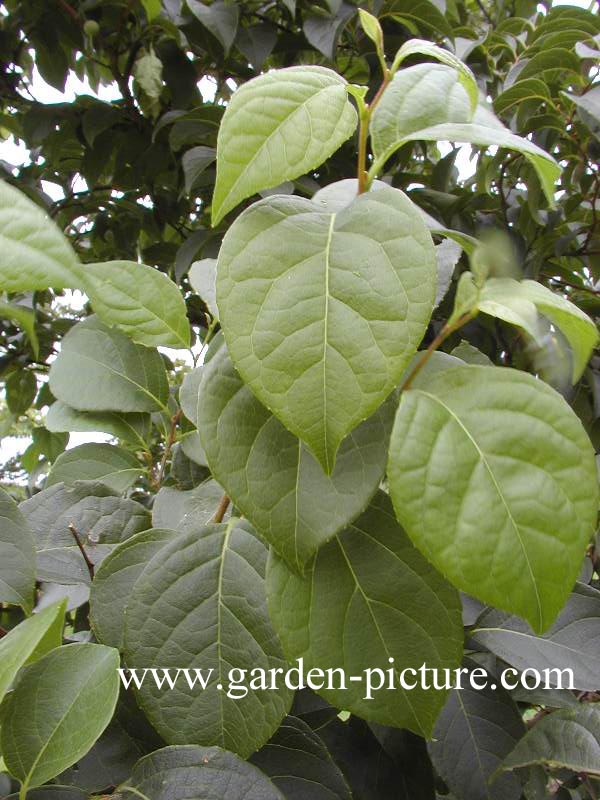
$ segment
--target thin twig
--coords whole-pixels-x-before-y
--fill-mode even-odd
[[[180,408],[171,419],[171,426],[161,461],[158,475],[156,483],[159,487],[164,477],[166,465],[169,456],[173,445],[176,439],[176,430],[183,411]]]
[[[69,523],[68,528],[72,535],[83,557],[91,579],[94,580],[94,565],[89,558],[84,548],[79,535],[75,527],[72,523]]]
[[[212,519],[212,522],[217,524],[222,522],[226,513],[230,503],[230,499],[227,495],[223,495],[220,502],[218,507]]]

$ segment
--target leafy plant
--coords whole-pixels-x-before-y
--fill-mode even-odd
[[[3,432],[30,437],[28,450],[4,467],[0,509],[0,790],[21,798],[215,798],[381,800],[514,800],[600,797],[600,578],[597,552],[599,371],[597,345],[600,176],[598,172],[600,21],[589,9],[552,5],[384,0],[369,3],[118,0],[107,3],[6,1],[0,23],[3,64],[2,131],[25,144],[32,158],[19,168],[4,164],[0,196]],[[120,93],[111,103],[83,94],[71,103],[45,104],[36,99],[35,71],[60,92],[71,74]],[[486,676],[482,690],[403,685],[401,677],[421,668]],[[553,675],[553,688],[531,687],[526,678],[533,669]],[[318,682],[328,670],[350,678],[345,688]],[[524,680],[512,689],[497,684],[505,668]],[[572,686],[556,687],[556,670],[572,669]],[[299,672],[295,685],[280,677],[290,666]],[[160,679],[138,683],[135,671]],[[108,441],[85,440],[100,431]]]

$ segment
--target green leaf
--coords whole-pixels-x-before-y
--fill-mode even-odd
[[[527,374],[510,369],[468,365],[434,374],[426,382],[402,394],[392,437],[388,470],[391,494],[398,518],[415,544],[454,585],[482,601],[524,617],[539,634],[552,624],[576,581],[585,547],[594,531],[598,491],[592,447],[581,423],[563,399],[549,386]]]
[[[551,98],[549,90],[545,82],[538,78],[530,78],[525,80],[520,80],[498,95],[494,102],[494,108],[498,114],[504,114],[515,106],[527,101],[534,99],[551,104]]]
[[[97,638],[102,643],[119,649],[123,647],[124,616],[126,604],[135,582],[154,555],[166,545],[176,535],[174,531],[166,529],[152,528],[130,538],[115,548],[101,564],[93,580],[90,593],[90,623]]]
[[[307,444],[328,475],[332,473],[338,447],[348,433],[377,409],[395,386],[424,335],[432,311],[437,273],[434,245],[418,210],[401,191],[387,187],[361,195],[339,212],[327,211],[327,192],[319,192],[313,200],[278,196],[260,201],[238,217],[225,236],[218,260],[217,298],[222,326],[234,366],[261,402],[277,416],[288,429]]]
[[[452,28],[445,16],[439,9],[435,3],[428,0],[388,0],[381,11],[379,16],[392,16],[412,31],[424,30],[426,33],[431,31],[442,34],[452,40],[453,36]]]
[[[216,511],[223,494],[223,489],[215,480],[207,480],[190,490],[183,491],[170,487],[161,487],[155,498],[152,513],[154,527],[165,527],[183,531],[209,523]]]
[[[0,640],[0,704],[11,686],[20,669],[27,663],[35,660],[61,644],[65,610],[65,602],[61,601],[52,605],[20,623]]]
[[[267,592],[272,620],[288,661],[303,658],[306,672],[312,668],[323,670],[342,668],[347,676],[364,676],[361,682],[346,682],[346,689],[328,688],[324,677],[319,694],[333,704],[366,719],[397,727],[404,727],[428,738],[446,696],[446,691],[425,690],[417,685],[411,690],[401,688],[398,677],[405,669],[418,669],[424,662],[429,667],[454,669],[461,663],[463,641],[461,607],[457,592],[433,569],[410,543],[395,519],[389,499],[381,491],[365,512],[342,533],[320,549],[303,577],[293,572],[272,553],[267,574]],[[386,680],[392,664],[394,672],[395,691],[381,690],[368,699],[364,670],[381,669]],[[405,674],[404,679],[415,685],[414,675]],[[381,676],[374,675],[373,681],[376,686]]]
[[[197,146],[187,151],[183,156],[181,162],[184,173],[185,185],[185,190],[187,194],[191,193],[199,176],[216,160],[216,149],[204,146]]]
[[[569,77],[572,81],[574,76],[580,77],[580,65],[579,60],[575,53],[564,48],[555,47],[547,49],[545,47],[541,52],[529,59],[527,59],[525,64],[518,74],[518,80],[524,80],[533,77],[545,76],[546,80],[551,80],[555,77],[555,73],[572,73]]]
[[[320,546],[347,525],[364,509],[375,492],[384,474],[387,449],[396,402],[393,397],[343,441],[332,476],[326,476],[308,449],[294,436],[259,402],[237,374],[223,346],[203,368],[203,377],[197,397],[197,424],[212,474],[223,486],[237,508],[250,520],[257,530],[293,568],[302,571],[305,564]]]
[[[150,415],[146,413],[88,412],[81,412],[61,401],[56,401],[50,406],[44,423],[47,429],[54,432],[70,432],[74,431],[87,432],[106,432],[120,439],[137,445],[146,449],[151,427]]]
[[[242,200],[262,190],[276,186],[287,180],[292,180],[314,169],[330,157],[354,132],[357,122],[356,111],[348,99],[345,80],[332,71],[322,67],[303,66],[271,71],[244,84],[235,92],[227,107],[219,130],[217,152],[217,178],[213,200],[212,218],[215,225]]]
[[[213,319],[218,321],[219,317],[218,308],[216,302],[216,274],[217,260],[212,258],[205,258],[192,263],[189,272],[189,279],[192,289],[199,295],[206,305]]]
[[[18,305],[14,303],[11,304],[0,300],[0,317],[5,318],[17,323],[25,332],[30,340],[32,351],[36,359],[39,357],[39,341],[37,335],[35,324],[35,313],[30,309]]]
[[[160,15],[162,9],[162,5],[161,0],[141,0],[143,6],[145,10],[149,22],[153,21],[156,17]]]
[[[478,305],[480,311],[502,319],[523,329],[542,347],[547,333],[547,326],[540,325],[539,314],[542,315],[560,330],[567,340],[572,350],[572,380],[575,384],[581,377],[599,339],[596,326],[592,320],[573,303],[535,281],[529,280],[518,282],[509,278],[489,278],[481,290]]]
[[[27,614],[32,611],[36,575],[35,564],[35,550],[33,536],[25,518],[15,502],[5,490],[0,487],[0,601],[20,605]]]
[[[51,366],[49,379],[51,391],[56,398],[81,411],[151,412],[165,409],[168,398],[168,383],[164,363],[158,351],[134,343],[124,334],[107,327],[94,316],[74,326],[62,341],[61,352]]]
[[[86,443],[73,448],[61,454],[55,462],[47,478],[46,487],[62,482],[67,486],[72,486],[78,481],[96,481],[104,484],[117,493],[122,493],[135,483],[144,470],[137,458],[130,452],[120,447],[104,443]]]
[[[172,691],[159,690],[153,682],[147,681],[137,693],[139,705],[158,732],[169,743],[219,744],[245,758],[265,743],[276,730],[291,705],[292,693],[283,685],[272,691],[249,691],[245,697],[229,697],[228,675],[232,668],[246,670],[284,668],[285,664],[267,613],[264,580],[267,551],[245,522],[232,518],[228,524],[212,525],[181,534],[156,554],[136,582],[128,602],[125,620],[125,659],[130,668],[190,668],[192,679],[198,668],[209,682],[205,690],[190,689],[184,675],[180,675]]]
[[[383,169],[385,163],[394,152],[409,141],[423,140],[430,141],[445,141],[471,143],[482,147],[495,146],[515,150],[523,154],[536,170],[549,204],[554,205],[555,184],[561,172],[561,168],[550,155],[533,143],[512,133],[484,106],[479,106],[471,122],[446,122],[427,125],[419,130],[414,130],[392,142],[393,137],[389,135],[389,120],[393,118],[393,108],[388,107],[387,91],[383,96],[373,115],[371,126],[374,152],[376,159],[369,172],[375,176]]]
[[[437,772],[455,795],[463,800],[519,800],[522,795],[522,785],[515,775],[493,776],[498,766],[513,748],[526,731],[518,708],[506,691],[492,682],[492,676],[484,670],[485,676],[477,675],[477,682],[487,681],[486,688],[475,690],[470,683],[468,673],[462,677],[462,690],[453,689],[435,725],[433,739],[429,744],[429,752]],[[466,667],[470,673],[479,666],[468,661]]]
[[[35,398],[37,391],[37,383],[35,374],[32,370],[26,369],[18,369],[9,375],[6,381],[5,387],[6,391],[6,402],[9,409],[12,413],[18,416],[24,413],[29,409]]]
[[[414,133],[434,125],[445,123],[469,123],[472,117],[471,101],[456,69],[442,64],[432,64],[428,63],[406,68],[396,73],[375,110],[370,125],[370,133],[375,154],[393,151],[397,142],[409,140]]]
[[[376,46],[376,52],[382,56],[384,53],[384,41],[382,28],[377,17],[368,12],[368,11],[359,7],[359,17],[361,26],[366,34]]]
[[[78,260],[67,239],[41,208],[24,194],[3,180],[0,184],[0,247],[2,254],[0,269],[0,289],[11,293],[33,290],[44,290],[48,288],[77,288],[81,287],[80,266]]]
[[[287,716],[270,741],[258,752],[251,757],[251,762],[270,778],[288,800],[299,800],[306,796],[306,786],[310,784],[310,800],[352,800],[352,795],[345,778],[317,733],[311,729],[307,723],[293,716]]]
[[[226,54],[228,54],[236,36],[238,26],[239,10],[237,3],[230,0],[215,0],[209,5],[199,0],[186,0],[187,6],[194,15],[217,39],[221,44]]]
[[[575,772],[600,776],[600,709],[594,704],[580,704],[576,708],[559,710],[539,720],[506,758],[502,768],[508,770],[536,764],[546,764],[554,768],[565,768]]]
[[[517,617],[506,615],[491,608],[483,614],[470,634],[475,642],[490,650],[500,658],[521,671],[531,668],[538,669],[542,674],[545,669],[572,670],[572,687],[582,691],[595,691],[598,684],[598,665],[600,661],[600,640],[589,633],[600,624],[600,592],[582,584],[577,584],[553,626],[542,636],[536,636],[527,623]],[[563,676],[563,685],[570,685],[566,672]],[[550,673],[551,684],[552,680],[556,673]]]
[[[575,103],[576,107],[585,114],[589,114],[595,121],[596,123],[600,123],[600,87],[597,86],[592,88],[583,95],[575,95],[568,93],[564,93],[571,101]]]
[[[260,770],[237,756],[218,747],[190,746],[167,747],[152,753],[139,761],[126,785],[120,787],[119,792],[129,800],[135,797],[146,797],[155,800],[190,800],[190,791],[194,797],[205,797],[211,800],[284,800],[284,796]]]
[[[190,329],[183,297],[177,286],[165,274],[154,268],[132,261],[111,261],[102,263],[85,265],[84,280],[85,290],[98,317],[108,325],[115,325],[137,343],[151,347],[160,345],[177,348],[190,348]]]
[[[277,43],[277,28],[266,21],[262,21],[255,25],[250,25],[239,30],[236,40],[236,45],[238,49],[248,60],[256,72],[260,71]]]
[[[343,31],[349,21],[356,13],[356,7],[344,2],[339,2],[336,10],[329,15],[321,14],[309,14],[304,17],[303,31],[308,42],[332,62],[335,58],[338,42]]]
[[[119,658],[117,650],[94,644],[73,644],[53,649],[24,672],[15,689],[3,704],[0,714],[0,748],[9,772],[22,783],[22,792],[45,783],[71,765],[87,752],[109,723],[115,708],[119,690]]]
[[[90,583],[89,573],[69,525],[75,529],[90,561],[98,566],[115,545],[150,527],[150,515],[142,505],[132,500],[119,497],[104,484],[81,481],[70,487],[55,485],[45,489],[19,505],[20,509],[33,533],[37,552],[37,576],[39,580],[67,584]]]
[[[424,55],[437,60],[455,70],[461,83],[469,97],[471,114],[469,116],[469,120],[476,109],[479,101],[479,89],[474,75],[468,66],[451,52],[428,41],[417,39],[412,39],[403,44],[397,53],[392,66],[392,72],[396,71],[405,59],[414,55]],[[428,97],[427,92],[423,92],[423,97]],[[436,90],[433,94],[439,94]]]

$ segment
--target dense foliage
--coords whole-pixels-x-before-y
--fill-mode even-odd
[[[531,800],[600,798],[600,563],[596,543],[600,393],[597,322],[600,313],[600,85],[600,20],[594,10],[519,0],[236,1],[232,0],[5,0],[0,8],[1,134],[24,144],[30,158],[21,166],[0,162],[0,367],[5,388],[0,421],[3,436],[29,437],[29,447],[2,466],[0,497],[0,794],[54,800],[106,795],[164,800],[207,797],[217,800]],[[349,676],[429,668],[479,670],[489,679],[486,689],[365,690],[365,683],[311,690],[251,683],[252,669],[283,670],[299,659],[309,671],[343,668]],[[122,688],[117,668],[204,670],[208,685]],[[498,677],[509,666],[515,673],[571,668],[573,688],[500,687]],[[74,74],[94,90],[66,103],[42,103],[37,75],[60,92]],[[248,676],[249,692],[224,692],[229,670]],[[97,98],[110,85],[117,100]]]

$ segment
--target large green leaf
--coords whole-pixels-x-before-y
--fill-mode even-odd
[[[194,800],[202,798],[213,800],[284,800],[284,797],[268,778],[255,767],[237,756],[218,747],[191,746],[167,747],[152,753],[139,761],[126,784],[119,788],[119,794],[130,800],[136,797],[146,797],[152,800]]]
[[[111,261],[97,264],[86,264],[83,273],[85,290],[98,317],[108,325],[115,325],[137,343],[151,347],[160,345],[177,348],[190,348],[190,329],[183,297],[177,286],[163,273],[152,267],[132,261]]]
[[[459,667],[462,654],[463,639],[461,609],[458,593],[432,568],[411,544],[395,519],[389,498],[380,491],[365,512],[343,532],[319,550],[304,576],[297,575],[272,553],[267,574],[267,591],[271,616],[288,661],[304,658],[305,670],[343,668],[347,677],[346,689],[328,687],[324,677],[319,694],[339,708],[347,709],[363,718],[389,725],[407,728],[421,735],[429,736],[438,713],[445,702],[446,691],[425,690],[417,684],[414,673],[404,674],[404,670],[416,670],[423,664],[440,669]],[[386,680],[393,666],[394,691],[382,689],[367,699],[365,670],[380,669]],[[415,689],[400,686],[400,675]],[[356,682],[350,682],[350,676],[359,677]],[[377,675],[373,679],[375,686],[381,676]]]
[[[469,123],[473,116],[471,100],[457,69],[441,64],[426,63],[400,70],[394,76],[373,115],[370,128],[374,152],[378,154],[394,149],[396,142],[405,140],[417,131],[442,123]]]
[[[563,767],[572,771],[600,776],[600,710],[596,704],[581,704],[574,708],[558,710],[538,721],[504,761],[504,769],[512,769],[537,764],[546,764],[555,768]]]
[[[239,509],[252,523],[256,529],[292,567],[300,571],[320,546],[349,523],[364,509],[375,492],[384,474],[388,443],[396,402],[393,397],[343,441],[332,476],[327,476],[304,444],[294,436],[261,404],[237,375],[224,345],[203,368],[203,376],[197,399],[197,416],[195,420],[212,473]]]
[[[134,343],[124,334],[108,327],[95,317],[90,317],[72,328],[62,341],[61,352],[51,366],[49,381],[51,390],[56,398],[81,411],[151,412],[164,409],[168,398],[168,384],[164,363],[158,351]]]
[[[150,527],[150,515],[144,507],[135,501],[119,497],[102,483],[77,482],[71,487],[58,484],[45,489],[22,503],[20,508],[33,533],[37,552],[37,575],[39,580],[65,584],[88,583],[90,579],[88,570],[73,534],[74,528],[91,562],[98,565],[114,546],[137,533]]]
[[[156,554],[136,582],[128,602],[125,618],[125,660],[130,668],[188,668],[193,680],[198,669],[208,681],[206,689],[190,688],[184,675],[178,676],[173,690],[158,689],[153,681],[147,680],[137,692],[139,704],[157,731],[170,743],[218,744],[245,757],[263,745],[276,730],[291,704],[291,692],[283,685],[272,691],[249,691],[245,697],[229,697],[229,672],[232,668],[246,670],[261,668],[268,670],[285,666],[266,608],[264,578],[267,550],[245,522],[233,518],[228,524],[206,526],[180,535]]]
[[[0,704],[19,671],[26,663],[33,661],[61,644],[65,609],[65,601],[60,601],[37,613],[19,624],[0,640]]]
[[[404,133],[400,125],[400,137],[394,137],[395,116],[398,108],[402,114],[404,106],[403,97],[385,92],[372,117],[371,128],[375,161],[371,169],[372,175],[377,175],[382,169],[388,159],[395,151],[408,142],[418,140],[470,143],[484,147],[495,146],[511,149],[521,153],[531,162],[537,173],[549,203],[554,204],[555,184],[562,169],[551,156],[535,144],[510,132],[494,115],[486,106],[479,106],[470,122],[451,121],[445,122],[430,122],[420,129]],[[430,97],[428,105],[433,106],[433,101]],[[442,98],[438,97],[438,104],[442,105]],[[430,70],[437,68],[429,66]]]
[[[437,772],[455,795],[463,800],[519,800],[522,795],[522,786],[514,775],[494,776],[495,771],[525,732],[525,727],[518,708],[506,691],[494,683],[491,674],[484,672],[483,681],[487,682],[484,689],[474,689],[470,682],[468,673],[462,677],[462,690],[453,689],[435,725],[433,739],[429,744],[429,752]],[[466,667],[470,674],[477,665],[468,661]],[[481,681],[483,677],[479,673],[476,680]]]
[[[571,591],[596,520],[598,491],[593,450],[580,422],[561,396],[547,385],[525,373],[493,367],[468,366],[442,371],[402,395],[391,441],[389,467],[390,489],[398,518],[413,541],[438,569],[462,590],[497,607],[524,616],[539,634],[551,625]]]
[[[9,772],[27,788],[39,786],[59,774],[85,754],[107,726],[114,712],[119,690],[119,656],[116,650],[97,644],[72,644],[52,650],[25,671],[10,696],[4,701],[0,714],[0,748]]]
[[[490,650],[497,656],[521,671],[531,668],[538,669],[541,673],[545,670],[571,670],[573,688],[585,691],[594,691],[598,685],[598,665],[600,661],[600,639],[592,633],[600,624],[600,592],[582,584],[577,584],[553,626],[542,636],[536,636],[527,623],[517,617],[504,614],[493,609],[487,610],[479,619],[470,634],[475,642]],[[563,685],[570,685],[567,672],[562,674]],[[551,679],[557,674],[552,672],[550,676],[550,683],[556,682]]]
[[[130,538],[115,548],[102,563],[94,577],[90,593],[90,623],[98,640],[104,644],[121,649],[123,645],[124,615],[127,601],[135,582],[153,556],[161,549],[176,535],[174,531],[166,529],[152,528]]]
[[[540,314],[561,331],[567,340],[572,350],[572,379],[574,384],[579,380],[598,341],[598,331],[593,321],[573,303],[535,281],[527,280],[519,282],[509,278],[489,278],[482,288],[477,306],[480,311],[502,319],[523,329],[542,347],[549,328],[540,323]]]
[[[0,269],[0,289],[11,293],[33,290],[44,290],[48,288],[77,288],[81,286],[80,266],[77,258],[69,243],[60,230],[48,217],[41,208],[24,194],[3,180],[0,183],[0,247],[2,254]]]
[[[200,21],[218,40],[222,45],[227,55],[235,39],[238,26],[239,11],[238,4],[232,0],[215,0],[209,5],[199,0],[186,0],[189,9]]]
[[[33,536],[25,518],[16,503],[4,489],[0,488],[0,601],[19,605],[29,614],[32,609],[36,575],[35,562],[35,548]]]
[[[333,471],[337,449],[347,434],[381,405],[398,381],[424,335],[433,307],[437,269],[433,242],[419,211],[401,191],[386,186],[358,197],[339,212],[328,209],[329,195],[320,191],[313,200],[279,196],[264,199],[243,213],[227,232],[218,258],[217,295],[221,322],[232,359],[243,380],[288,429],[308,445],[328,475]]]
[[[218,133],[217,162],[217,178],[213,200],[212,215],[214,225],[244,199],[259,191],[298,177],[316,168],[334,153],[354,132],[357,121],[356,111],[348,99],[345,80],[331,70],[317,66],[301,66],[272,71],[245,83],[237,90],[228,104]]]
[[[102,431],[113,435],[118,438],[146,448],[151,425],[150,415],[146,413],[90,412],[81,412],[61,401],[56,401],[50,406],[44,423],[48,430],[54,432],[69,432],[73,431],[90,432]]]
[[[93,442],[80,445],[64,452],[56,460],[48,476],[46,483],[47,487],[60,483],[71,486],[78,481],[96,481],[104,484],[116,492],[121,493],[125,491],[138,479],[144,469],[136,457],[129,450],[110,444]]]

